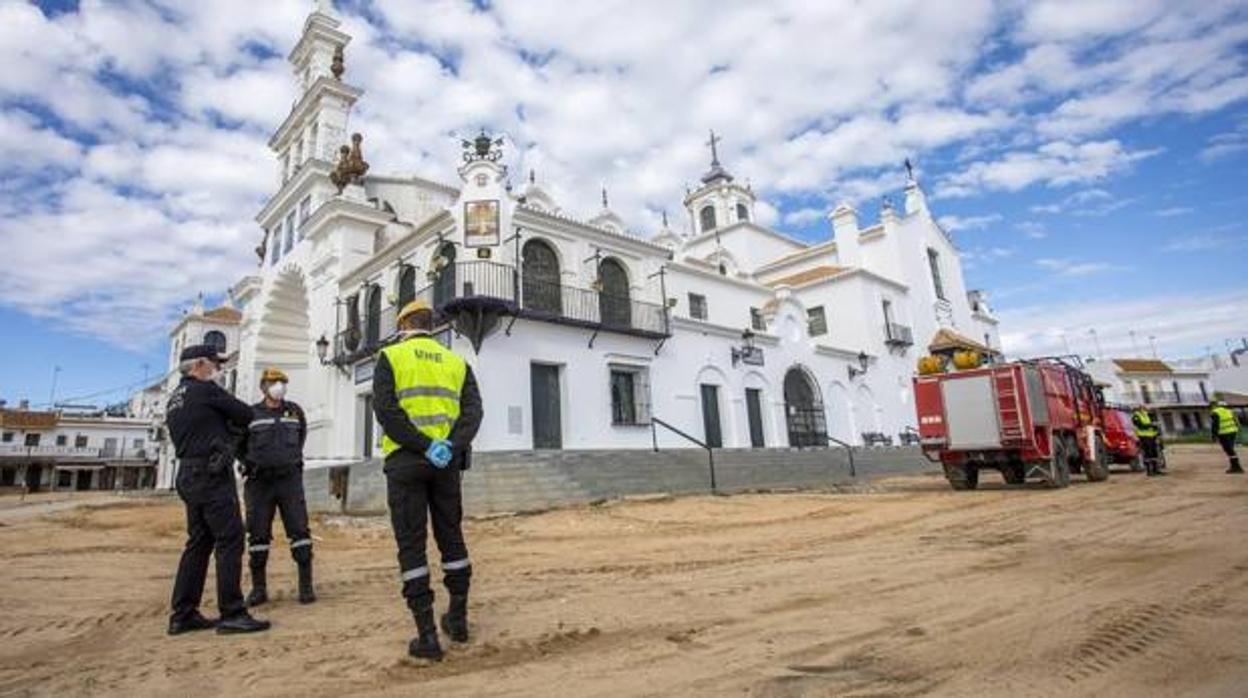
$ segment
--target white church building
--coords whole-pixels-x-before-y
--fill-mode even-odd
[[[720,164],[712,135],[710,168],[683,200],[690,228],[631,231],[603,197],[600,211],[584,220],[554,199],[530,172],[524,187],[508,187],[506,143],[483,134],[467,142],[455,184],[371,172],[347,127],[350,111],[363,92],[342,80],[347,35],[326,9],[311,13],[289,58],[303,92],[269,143],[279,165],[276,190],[256,218],[264,233],[259,268],[230,291],[241,317],[193,318],[178,328],[210,326],[229,342],[231,386],[246,401],[259,399],[259,373],[273,365],[290,375],[289,397],[304,406],[309,421],[308,468],[337,465],[380,456],[380,435],[371,411],[371,373],[376,350],[395,338],[395,310],[417,296],[429,299],[445,323],[438,337],[471,363],[482,390],[486,416],[475,446],[478,451],[649,449],[657,437],[667,447],[693,446],[661,422],[715,448],[825,447],[832,443],[907,442],[915,425],[910,382],[920,355],[964,346],[991,353],[999,350],[998,327],[982,293],[965,288],[959,253],[931,214],[919,183],[909,178],[900,210],[884,205],[877,223],[866,225],[846,203],[829,212],[826,238],[811,243],[755,222],[756,194]],[[168,487],[175,464],[165,464],[160,483]]]

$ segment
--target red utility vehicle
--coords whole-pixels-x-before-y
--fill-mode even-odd
[[[1057,488],[1068,486],[1072,472],[1083,472],[1091,482],[1108,478],[1109,455],[1102,423],[1103,400],[1092,380],[1078,365],[1078,359],[1045,358],[916,376],[914,382],[921,448],[929,459],[942,464],[949,483],[957,490],[976,489],[981,469],[998,469],[1008,484],[1021,484],[1031,477]]]
[[[1144,470],[1142,455],[1131,418],[1131,409],[1113,405],[1107,405],[1102,410],[1103,433],[1111,462],[1117,464],[1129,464],[1133,472],[1140,472]]]

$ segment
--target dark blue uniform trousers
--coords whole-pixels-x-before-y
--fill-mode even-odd
[[[173,620],[186,620],[197,610],[201,600],[210,556],[216,553],[217,603],[221,618],[228,618],[243,612],[245,608],[241,588],[241,564],[244,545],[243,523],[240,514],[237,492],[232,473],[207,474],[185,470],[178,472],[177,491],[185,505],[188,537],[179,563],[172,596]]]

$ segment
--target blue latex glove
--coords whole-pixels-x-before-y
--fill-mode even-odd
[[[441,469],[448,466],[452,458],[453,452],[451,444],[448,440],[437,440],[432,443],[426,451],[425,456],[430,463],[436,468]]]

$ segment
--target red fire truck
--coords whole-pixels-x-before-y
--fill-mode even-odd
[[[1099,391],[1075,357],[1027,360],[916,376],[914,385],[921,446],[928,459],[942,464],[949,483],[957,490],[976,489],[981,469],[999,470],[1007,484],[1021,484],[1035,478],[1056,489],[1069,485],[1072,473],[1083,472],[1090,481],[1103,481],[1109,476],[1109,456],[1103,432],[1102,415],[1103,401]]]

